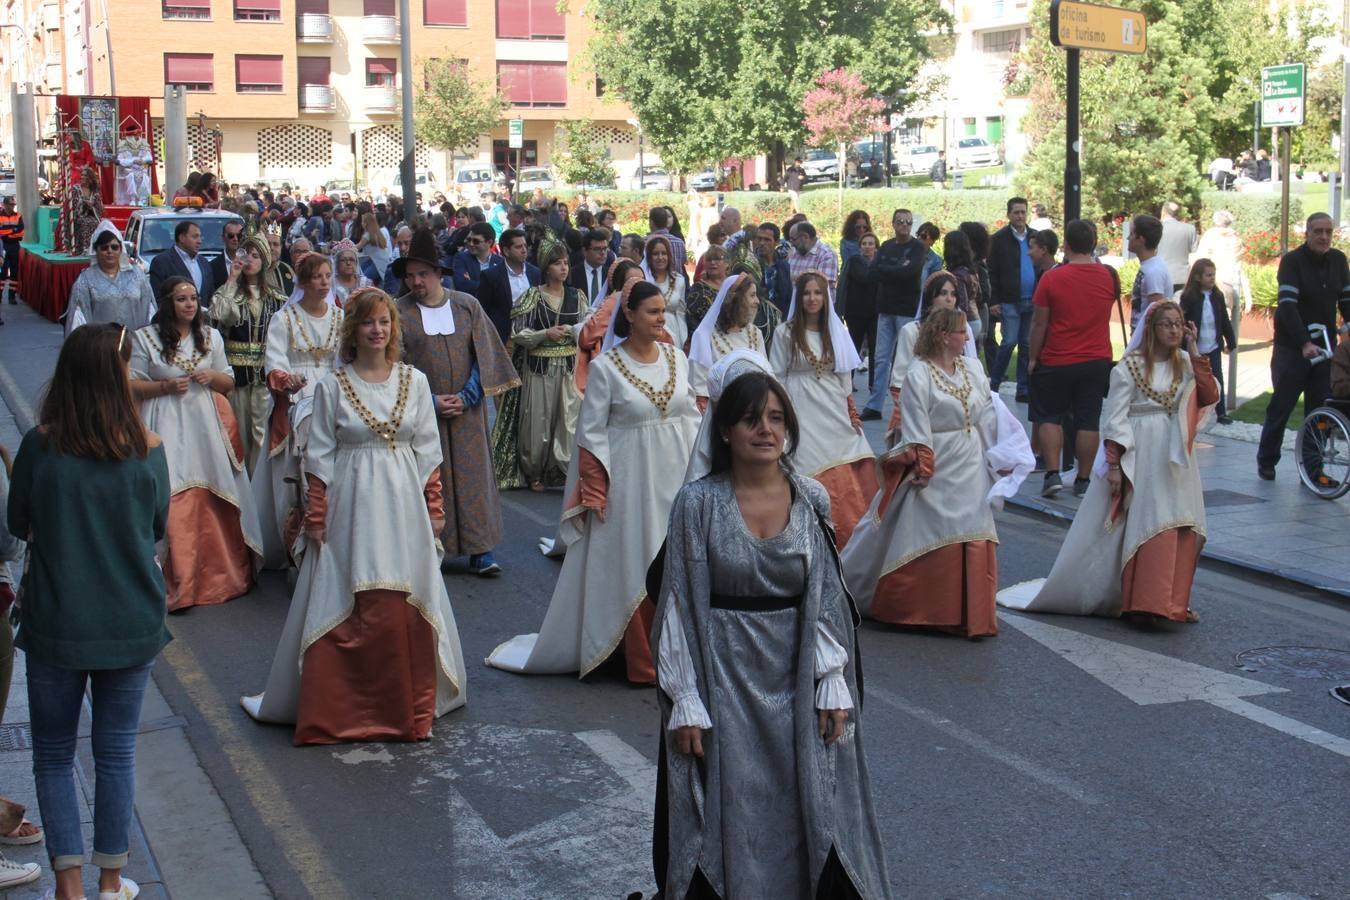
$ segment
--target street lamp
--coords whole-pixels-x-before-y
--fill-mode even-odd
[[[638,165],[636,189],[643,190],[644,148],[644,144],[643,131],[639,121],[635,118],[625,120],[628,124],[636,129],[638,138]]]

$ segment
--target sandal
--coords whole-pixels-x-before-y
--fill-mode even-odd
[[[543,492],[547,489],[542,479],[529,483],[529,489],[534,492]]]
[[[0,844],[19,846],[40,843],[43,839],[43,833],[40,827],[33,824],[25,818],[17,828],[5,834],[0,834]]]
[[[1193,609],[1188,608],[1186,612],[1185,621],[1191,624],[1198,623],[1201,619]]]

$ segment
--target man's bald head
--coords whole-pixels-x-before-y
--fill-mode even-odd
[[[728,206],[723,208],[720,216],[719,221],[728,235],[734,234],[740,231],[742,226],[741,214],[737,208]]]

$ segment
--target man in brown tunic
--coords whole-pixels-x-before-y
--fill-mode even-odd
[[[403,279],[409,291],[398,300],[404,346],[404,359],[426,375],[434,395],[443,453],[442,476],[447,524],[441,536],[446,558],[469,555],[469,569],[482,577],[501,572],[492,552],[502,535],[502,516],[491,455],[484,396],[495,396],[519,385],[519,378],[494,328],[473,296],[444,287],[441,276],[449,274],[440,264],[431,231],[420,228],[414,233],[408,253],[392,263],[396,277]]]

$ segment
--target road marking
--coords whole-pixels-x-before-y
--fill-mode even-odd
[[[1206,702],[1298,739],[1346,757],[1350,757],[1350,741],[1240,699],[1244,697],[1289,692],[1285,689],[1082,633],[1027,617],[1003,614],[1001,620],[1067,660],[1136,704],[1149,705],[1196,701]]]
[[[306,816],[286,799],[286,791],[269,770],[267,764],[249,741],[243,738],[239,727],[241,717],[252,727],[265,727],[251,723],[236,700],[229,701],[215,688],[193,652],[182,640],[167,645],[162,654],[212,733],[226,760],[237,776],[268,833],[268,838],[281,845],[285,857],[313,896],[341,900],[350,896],[345,886],[335,875],[335,868],[326,857],[318,841],[308,828]]]
[[[0,361],[0,391],[15,418],[20,432],[25,433],[34,427],[35,417],[33,409],[3,363]]]
[[[540,526],[555,532],[558,525],[558,517],[548,517],[525,505],[502,494],[500,500],[502,506],[508,508],[532,521]]]
[[[1097,805],[1104,802],[1099,795],[1064,775],[996,744],[975,732],[925,707],[902,699],[888,690],[869,684],[866,688],[866,700],[877,699],[899,711],[923,722],[972,748],[990,758],[1005,764],[1034,781],[1051,788],[1076,801],[1089,805]]]
[[[657,767],[639,752],[612,732],[606,731],[576,732],[576,737],[585,744],[632,787],[632,797],[636,799],[635,812],[643,813],[649,818],[653,815],[657,780]]]

